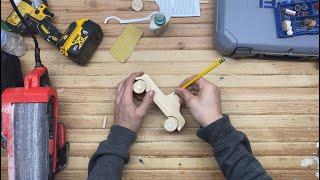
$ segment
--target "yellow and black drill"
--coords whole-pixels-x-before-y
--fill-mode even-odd
[[[47,41],[51,44],[55,45],[60,51],[64,55],[68,57],[75,62],[81,65],[85,65],[89,60],[100,43],[102,41],[103,33],[100,26],[96,23],[88,19],[80,19],[71,23],[63,35],[51,22],[51,18],[55,15],[48,10],[47,3],[41,1],[38,4],[29,0],[23,0],[19,3],[18,8],[21,13],[23,17],[27,22],[33,32],[39,34]],[[19,34],[27,34],[26,28],[19,17],[14,10],[9,16],[6,21],[9,27],[14,31]],[[40,1],[34,0],[38,3]]]

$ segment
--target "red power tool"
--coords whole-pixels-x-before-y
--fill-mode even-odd
[[[66,166],[67,162],[68,143],[66,141],[66,131],[64,125],[58,122],[58,99],[56,90],[50,86],[49,75],[48,77],[47,68],[43,66],[33,70],[25,76],[24,87],[18,88],[7,88],[2,95],[2,135],[4,139],[3,144],[7,149],[8,159],[8,167],[9,179],[53,179],[54,174],[61,170]]]
[[[58,122],[58,99],[56,90],[51,85],[47,69],[41,62],[40,57],[40,50],[35,36],[28,27],[30,33],[35,43],[35,55],[36,65],[34,69],[25,76],[24,81],[24,87],[6,88],[2,94],[2,122],[1,143],[2,147],[7,148],[8,162],[8,175],[10,180],[37,180],[54,179],[55,174],[64,168],[67,163],[69,145],[66,141],[66,131],[64,125]],[[19,11],[12,0],[9,0],[20,18],[21,15]],[[27,27],[29,25],[23,20]]]

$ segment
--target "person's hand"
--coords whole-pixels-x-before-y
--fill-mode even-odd
[[[221,103],[220,90],[213,84],[209,82],[203,78],[201,78],[193,84],[186,89],[180,88],[176,89],[175,93],[185,102],[191,113],[194,119],[203,127],[204,127],[219,119],[223,117],[222,112]],[[191,79],[193,77],[189,77],[180,84],[183,84]]]
[[[134,101],[133,100],[133,85],[135,81],[135,78],[140,76],[143,75],[143,72],[139,72],[137,73],[132,73],[130,76],[119,83],[117,91],[117,95],[115,101],[115,124],[125,127],[135,132],[141,127],[142,121],[148,110],[153,101],[154,93],[154,91],[149,91],[144,97],[141,104],[139,106],[135,105]]]

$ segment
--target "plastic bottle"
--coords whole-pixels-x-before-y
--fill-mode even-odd
[[[1,30],[1,49],[9,54],[17,56],[22,56],[25,52],[25,45],[23,40],[21,36],[12,32],[8,32],[2,29]]]
[[[159,35],[166,31],[168,27],[170,19],[171,19],[171,17],[165,16],[165,14],[158,12],[160,13],[158,13],[154,16],[153,17],[151,20],[151,22],[149,26],[151,32],[155,35]]]

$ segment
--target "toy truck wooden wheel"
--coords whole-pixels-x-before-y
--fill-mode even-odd
[[[166,131],[171,132],[175,131],[178,127],[178,121],[177,119],[173,117],[169,117],[164,123],[164,127]]]
[[[133,0],[132,3],[132,9],[135,11],[141,11],[143,8],[143,1],[141,0]]]
[[[133,89],[135,93],[140,94],[144,92],[145,90],[146,92],[146,85],[145,81],[141,80],[139,80],[134,83],[134,88]]]

